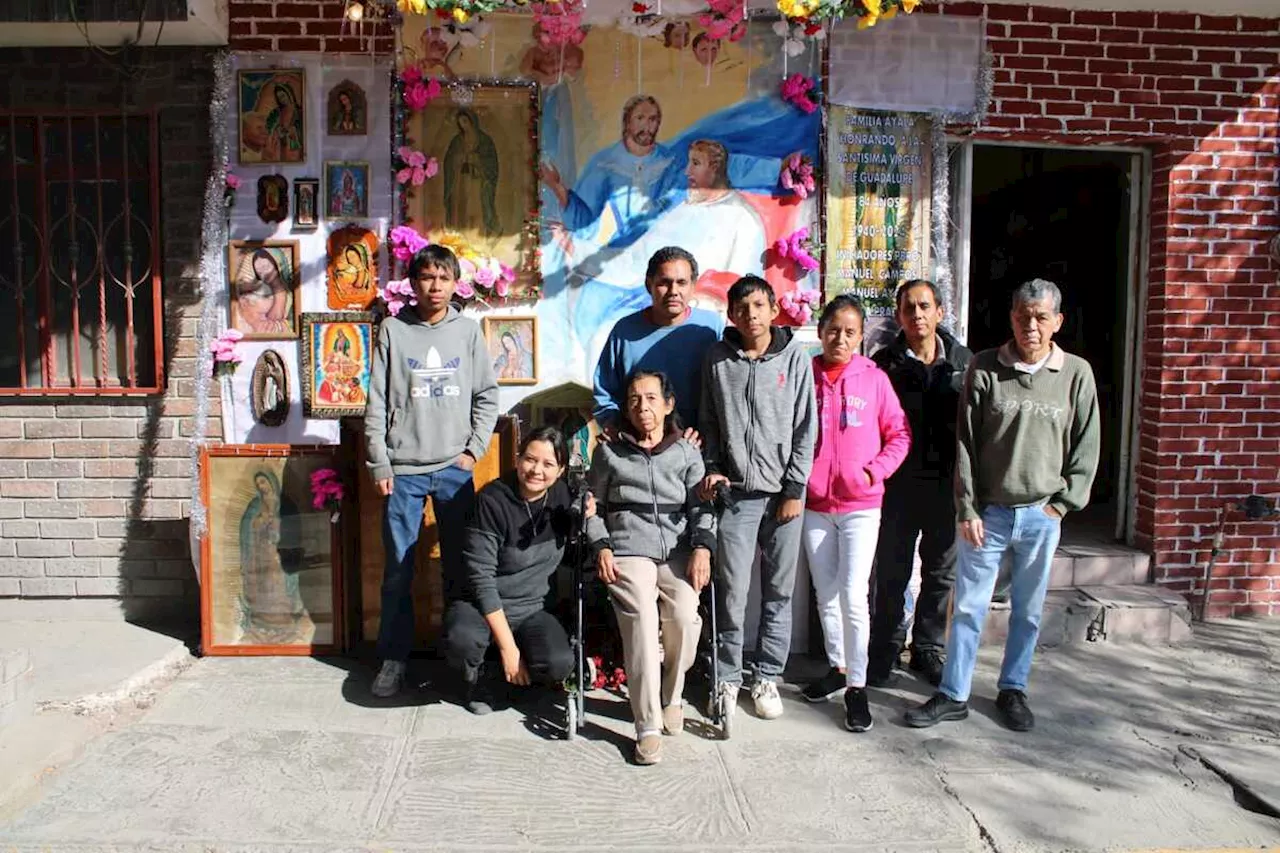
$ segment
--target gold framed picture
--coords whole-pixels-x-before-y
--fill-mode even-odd
[[[310,655],[340,651],[342,632],[342,579],[340,538],[331,508],[313,506],[312,475],[333,465],[332,449],[282,445],[206,446],[201,455],[201,487],[209,521],[201,543],[201,601],[202,649],[205,655]]]
[[[319,312],[302,314],[302,395],[304,414],[309,418],[330,419],[363,415],[368,399],[375,331],[372,314],[364,312]]]
[[[499,385],[532,385],[538,383],[537,346],[537,318],[531,315],[525,316],[485,316],[482,321],[482,329],[489,354],[493,362],[494,372]]]

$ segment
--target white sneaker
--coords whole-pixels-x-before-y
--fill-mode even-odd
[[[754,684],[751,693],[756,715],[762,719],[771,720],[780,717],[783,713],[783,706],[776,683],[769,681],[759,681]]]

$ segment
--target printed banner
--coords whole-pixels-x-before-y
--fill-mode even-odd
[[[825,295],[827,299],[846,292],[862,298],[869,314],[863,351],[870,353],[889,340],[896,330],[893,324],[894,293],[901,282],[915,278],[929,278],[930,258],[931,147],[929,118],[917,114],[870,112],[832,105],[829,112],[826,175]]]

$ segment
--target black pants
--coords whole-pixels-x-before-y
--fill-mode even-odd
[[[913,652],[929,650],[941,653],[945,647],[947,602],[954,581],[956,553],[956,523],[953,487],[950,480],[913,480],[886,483],[875,570],[874,607],[869,654],[871,669],[882,671],[889,669],[903,648],[906,633],[903,621],[905,594],[911,578],[916,538],[920,536],[920,555],[922,563],[922,583],[914,611]]]
[[[533,682],[555,684],[566,678],[573,670],[574,660],[568,637],[560,622],[551,614],[541,609],[514,619],[508,614],[508,620],[523,662]],[[475,605],[466,600],[456,600],[450,603],[444,619],[449,664],[460,671],[466,680],[474,681],[493,639],[488,623]]]

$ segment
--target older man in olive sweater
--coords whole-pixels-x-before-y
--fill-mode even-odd
[[[939,691],[930,700],[906,712],[906,723],[917,728],[965,718],[979,640],[1003,556],[1008,551],[1012,558],[1011,616],[996,704],[1006,725],[1014,731],[1029,731],[1035,723],[1025,695],[1052,563],[1064,514],[1087,505],[1099,457],[1099,413],[1092,369],[1084,359],[1063,352],[1051,339],[1062,326],[1061,291],[1051,282],[1035,278],[1014,292],[1011,316],[1014,338],[1002,347],[977,354],[967,374],[958,413],[955,485],[960,538],[951,631],[947,644],[947,658]]]

